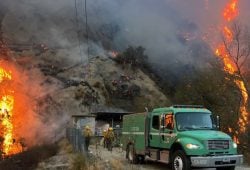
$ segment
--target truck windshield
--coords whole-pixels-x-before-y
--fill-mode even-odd
[[[206,113],[188,112],[182,113],[184,112],[180,113],[177,113],[176,116],[176,122],[178,130],[209,130],[214,129],[215,126],[213,124],[212,118],[210,113]]]

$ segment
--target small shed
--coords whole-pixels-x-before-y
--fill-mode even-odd
[[[72,115],[73,127],[77,129],[83,129],[85,125],[86,126],[89,126],[94,134],[95,132],[95,117],[97,116],[93,115]]]
[[[122,127],[122,122],[123,116],[128,114],[132,114],[132,112],[129,112],[121,109],[108,107],[104,106],[94,106],[96,107],[92,107],[91,113],[94,117],[95,115],[96,125],[95,123],[96,131],[96,135],[101,136],[103,131],[104,130],[109,129],[107,128],[111,127],[114,129],[121,129]]]

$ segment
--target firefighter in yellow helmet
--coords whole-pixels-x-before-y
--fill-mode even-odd
[[[103,145],[105,149],[107,146],[107,130],[105,128],[103,131]]]
[[[112,148],[115,137],[113,130],[114,129],[110,127],[110,129],[109,127],[106,135],[106,144],[109,151],[112,151]]]
[[[88,151],[89,143],[90,145],[90,140],[93,134],[92,131],[89,126],[85,126],[84,130],[83,128],[83,133],[85,144],[85,150]]]

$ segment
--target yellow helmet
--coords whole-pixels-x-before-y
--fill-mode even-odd
[[[110,131],[112,131],[114,129],[111,127],[107,129]]]
[[[91,129],[90,128],[88,125],[84,127],[87,129]]]

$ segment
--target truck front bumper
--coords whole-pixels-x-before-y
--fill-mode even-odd
[[[243,155],[223,155],[221,156],[203,156],[205,157],[197,156],[199,157],[193,156],[195,157],[190,157],[191,161],[192,167],[217,167],[234,166],[241,165],[243,162]]]

